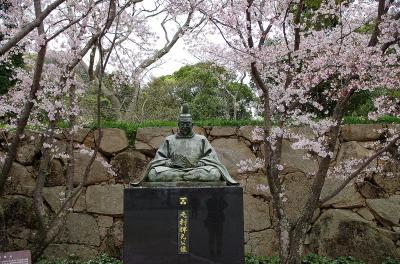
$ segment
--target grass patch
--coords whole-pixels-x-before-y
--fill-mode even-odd
[[[121,260],[103,254],[91,260],[86,261],[82,261],[78,260],[76,256],[72,256],[68,259],[52,260],[53,261],[42,259],[35,263],[38,264],[122,264]],[[334,259],[325,256],[321,256],[314,254],[308,254],[302,258],[301,264],[364,264],[365,262],[357,260],[352,257],[341,257]],[[245,258],[245,264],[280,264],[279,258],[275,256],[271,257],[261,257],[257,256],[247,255]],[[400,264],[400,261],[392,258],[388,258],[380,264]]]
[[[136,136],[137,131],[139,128],[154,127],[177,127],[177,121],[170,121],[154,120],[152,121],[146,121],[139,123],[131,123],[119,121],[103,121],[101,125],[103,129],[104,128],[117,128],[122,130],[126,133],[129,140],[130,144],[133,144]],[[200,121],[195,121],[193,122],[195,126],[203,127],[218,126],[240,126],[251,125],[255,126],[258,125],[262,125],[262,121],[248,120],[202,120]],[[89,127],[92,129],[97,129],[97,124],[93,123],[87,127]]]
[[[71,257],[67,259],[51,260],[42,259],[36,262],[36,264],[122,264],[122,261],[118,259],[111,257],[107,255],[103,254],[93,259],[86,261],[79,261],[77,257],[72,255]]]
[[[314,254],[308,254],[302,258],[301,263],[304,264],[365,264],[365,262],[356,259],[352,257],[341,257],[334,259],[325,256],[321,256]],[[245,258],[245,264],[279,264],[280,262],[278,257],[263,257],[247,255]],[[380,264],[400,264],[400,260],[397,260],[392,258],[388,258]]]
[[[384,116],[380,117],[376,120],[370,120],[364,117],[350,116],[345,116],[343,122],[345,124],[400,124],[400,118],[392,116]]]
[[[279,258],[274,256],[275,257],[262,257],[258,256],[246,255],[245,258],[245,264],[279,264]]]
[[[133,144],[136,136],[137,131],[139,128],[154,127],[177,127],[177,121],[151,120],[138,123],[134,123],[119,121],[115,121],[103,120],[102,123],[102,128],[117,128],[122,130],[126,133],[129,140],[130,144]],[[207,127],[226,126],[233,127],[248,126],[246,125],[255,126],[263,126],[263,120],[233,120],[215,119],[210,120],[200,120],[194,121],[194,125],[205,128]],[[400,118],[392,116],[384,116],[377,119],[376,121],[370,120],[364,117],[352,116],[345,116],[343,119],[343,124],[400,124]],[[68,122],[62,121],[57,124],[57,128],[65,129],[69,127]],[[89,125],[85,126],[95,130],[97,126],[94,122]],[[0,128],[5,128],[6,125],[0,123]],[[31,129],[35,130],[34,127],[27,126],[27,129]],[[277,122],[273,122],[273,124]]]
[[[254,126],[262,126],[263,124],[263,120],[228,120],[215,119],[211,120],[204,120],[194,121],[194,125],[201,127],[205,127],[224,126],[238,126],[236,127],[249,125]]]

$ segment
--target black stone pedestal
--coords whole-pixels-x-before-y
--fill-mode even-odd
[[[230,264],[244,264],[243,204],[242,188],[237,186],[213,186],[209,187],[203,186],[190,187],[136,187],[124,190],[124,264],[209,264],[213,263]]]

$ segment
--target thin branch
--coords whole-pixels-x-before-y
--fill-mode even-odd
[[[53,3],[47,6],[45,10],[43,10],[40,14],[36,16],[35,20],[25,25],[15,36],[10,39],[1,47],[0,48],[0,56],[4,55],[7,52],[13,47],[22,39],[32,31],[32,30],[41,25],[42,21],[56,8],[61,4],[67,0],[58,0]]]
[[[63,32],[72,26],[76,24],[81,21],[81,20],[89,15],[91,10],[93,9],[94,5],[97,5],[97,4],[102,2],[104,0],[99,0],[93,5],[90,5],[90,7],[85,14],[84,14],[80,17],[72,21],[67,25],[60,29],[50,37],[46,40],[47,43],[54,39],[55,38]]]
[[[295,18],[294,16],[294,21],[295,29],[294,27],[295,34],[294,47],[294,51],[299,50],[300,44],[300,20],[304,5],[304,0],[300,0],[297,4]]]
[[[382,148],[373,155],[364,161],[357,170],[354,171],[341,185],[330,194],[325,197],[321,199],[320,204],[323,204],[331,199],[338,194],[355,178],[375,159],[381,155],[386,152],[392,147],[393,147],[400,138],[400,134],[398,136],[391,140],[388,145]]]
[[[221,29],[218,25],[214,19],[211,19],[211,21],[217,28],[225,42],[229,47],[237,51],[242,53],[247,54],[247,52],[239,49],[230,43],[225,36]]]
[[[15,135],[9,148],[7,154],[3,167],[0,173],[0,198],[4,193],[4,189],[6,181],[11,169],[13,161],[15,160],[17,149],[19,145],[21,135],[23,134],[29,118],[33,107],[34,106],[34,102],[37,97],[37,92],[41,89],[40,83],[43,71],[44,62],[45,58],[47,45],[43,44],[38,52],[36,61],[35,66],[35,70],[33,74],[32,82],[28,98],[24,105],[17,122],[17,127]],[[39,17],[41,9],[41,4],[40,0],[34,0],[35,12],[36,16]],[[43,35],[45,38],[45,33],[43,23],[39,23],[39,26],[37,27],[38,35]]]
[[[246,22],[247,38],[247,42],[250,49],[251,49],[254,47],[254,43],[252,33],[252,27],[251,14],[250,9],[253,3],[253,0],[247,0],[247,6],[245,11],[246,17]]]
[[[377,45],[376,44],[378,43],[378,37],[380,33],[380,31],[379,27],[381,23],[382,19],[382,17],[385,13],[385,4],[386,0],[379,0],[377,16],[373,33],[372,34],[370,40],[368,44],[368,47],[372,47]]]
[[[166,38],[166,43],[169,43],[170,41],[168,35],[168,33],[165,27],[165,24],[168,20],[167,19],[169,15],[167,13],[167,15],[163,20],[161,23],[161,26],[164,32],[165,40]]]

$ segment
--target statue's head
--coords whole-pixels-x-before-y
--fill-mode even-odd
[[[193,136],[193,132],[192,130],[193,126],[192,117],[190,113],[188,111],[188,106],[185,102],[185,104],[183,104],[181,109],[181,113],[178,120],[178,125],[179,129],[178,134],[179,137],[191,137]]]

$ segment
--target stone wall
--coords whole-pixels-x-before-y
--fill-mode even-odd
[[[123,202],[123,190],[129,182],[138,180],[164,138],[175,132],[176,128],[144,128],[138,130],[134,147],[129,147],[127,138],[123,131],[116,129],[104,129],[104,134],[100,148],[100,159],[95,161],[89,174],[88,181],[74,207],[72,213],[68,214],[64,228],[56,241],[47,248],[45,255],[49,257],[65,257],[72,253],[84,259],[104,252],[120,258],[122,252]],[[387,256],[400,257],[400,164],[388,162],[384,166],[385,170],[392,172],[393,176],[388,178],[384,173],[370,175],[366,180],[348,186],[339,195],[322,205],[314,214],[313,225],[309,230],[306,241],[308,251],[324,255],[336,256],[351,255],[375,264]],[[276,223],[272,212],[271,197],[266,187],[268,184],[262,171],[258,170],[239,175],[236,164],[245,159],[262,157],[262,142],[252,139],[253,126],[223,127],[203,128],[195,127],[195,132],[206,136],[216,150],[222,163],[227,167],[231,175],[240,182],[244,189],[245,221],[245,251],[257,255],[278,255],[277,235],[275,231]],[[34,189],[40,155],[40,135],[29,131],[24,137],[7,184],[7,195],[0,200],[0,229],[6,227],[9,249],[24,249],[28,247],[37,228],[37,223],[33,210],[32,193]],[[284,169],[280,176],[289,195],[287,203],[290,222],[294,220],[299,209],[304,204],[305,195],[310,189],[310,178],[309,173],[315,171],[318,165],[318,160],[304,159],[304,152],[299,150],[291,150],[289,140],[283,140],[283,159]],[[379,147],[382,125],[347,125],[342,128],[340,139],[332,166],[350,158],[364,157]],[[65,160],[61,157],[52,159],[51,169],[45,183],[44,196],[49,216],[58,210],[65,190]],[[74,176],[74,184],[79,183],[88,160],[88,155],[81,152],[82,145],[75,150],[76,166]],[[91,147],[97,132],[87,129],[81,129],[74,138],[76,143]],[[335,178],[328,178],[324,186],[323,195],[327,194],[341,182]],[[66,143],[62,132],[54,143],[61,151],[65,149]],[[117,175],[113,177],[102,164],[101,159],[110,162]],[[0,132],[0,143],[4,144],[10,141],[14,135]],[[292,128],[306,136],[312,133],[306,128]],[[5,151],[0,149],[0,157],[5,155]]]

